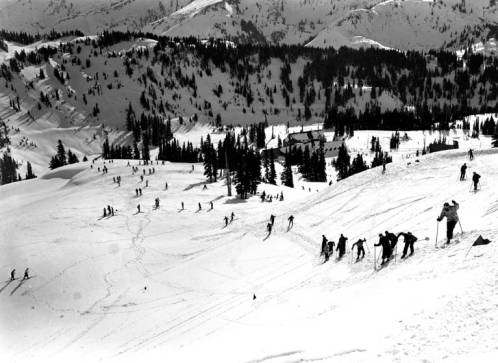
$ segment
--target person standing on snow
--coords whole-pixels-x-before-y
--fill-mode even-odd
[[[466,177],[466,174],[467,166],[465,162],[461,167],[461,170],[460,181],[464,181]]]
[[[328,242],[327,238],[323,235],[322,236],[321,253],[319,254],[324,255],[325,255],[325,252],[327,248],[327,242]]]
[[[346,242],[348,239],[347,237],[343,236],[343,234],[342,233],[338,241],[336,251],[339,251],[338,259],[341,259],[344,255],[346,251]]]
[[[232,223],[234,221],[235,215],[233,211],[231,214],[230,223]]]
[[[377,247],[382,246],[382,261],[381,265],[386,264],[384,263],[388,262],[391,257],[392,252],[391,250],[391,246],[388,237],[381,234],[379,234],[379,242],[373,246]]]
[[[273,227],[274,223],[275,217],[273,214],[270,216],[270,222],[272,225]]]
[[[288,217],[288,223],[289,221],[288,228],[289,229],[294,226],[293,225],[294,216],[292,215]]]
[[[439,223],[445,216],[447,220],[447,243],[448,245],[453,237],[453,231],[455,227],[459,220],[457,212],[459,208],[459,204],[453,200],[451,206],[447,201],[444,205],[440,215],[437,219]]]
[[[471,149],[470,148],[468,152],[469,158],[471,161],[474,159],[473,150]]]
[[[11,282],[13,280],[15,280],[15,274],[16,270],[14,268],[11,272],[10,277]]]
[[[403,253],[401,257],[402,259],[406,257],[407,257],[408,248],[410,248],[410,252],[409,256],[413,255],[414,251],[414,248],[413,243],[417,241],[417,237],[415,236],[410,232],[401,232],[399,233],[398,233],[397,237],[403,236],[404,238],[404,246]]]
[[[391,251],[394,251],[395,248],[397,243],[398,239],[396,235],[387,231],[385,231],[385,235],[388,240],[389,240],[390,244]]]
[[[474,186],[474,191],[477,191],[478,186],[479,182],[481,176],[475,172],[474,171],[472,179]]]
[[[227,227],[229,222],[229,219],[226,215],[224,218],[225,223],[225,227]]]
[[[29,275],[29,268],[26,268],[24,273],[23,280],[25,279],[29,279],[30,278]]]
[[[366,241],[366,239],[359,239],[358,241],[353,244],[351,249],[353,252],[354,247],[357,246],[357,257],[356,261],[360,261],[359,260],[364,258],[365,254],[365,251],[363,245]]]

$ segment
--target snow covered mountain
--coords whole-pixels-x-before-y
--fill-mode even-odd
[[[147,24],[170,14],[187,4],[190,0],[87,0],[83,1],[59,0],[0,0],[0,28],[19,31],[47,33],[53,29],[58,31],[73,30],[77,29],[87,34],[95,34],[106,30],[137,31]]]
[[[271,194],[284,192],[284,202],[261,203],[257,197],[240,204],[225,196],[226,186],[216,182],[203,191],[203,167],[180,164],[153,165],[157,173],[147,176],[148,188],[122,159],[106,165],[110,172],[104,175],[96,169],[104,167],[102,161],[66,166],[33,180],[1,186],[0,271],[3,277],[0,287],[1,355],[8,362],[82,362],[86,361],[131,362],[141,359],[150,362],[176,361],[257,362],[321,361],[326,362],[497,362],[497,352],[496,295],[498,242],[498,182],[497,151],[482,149],[468,167],[484,176],[478,193],[469,192],[469,183],[456,181],[460,166],[466,159],[464,151],[444,152],[421,157],[420,162],[407,165],[404,161],[389,165],[385,175],[377,168],[359,174],[316,193],[262,184],[259,189]],[[377,273],[374,268],[376,234],[385,231],[412,231],[418,238],[415,255],[400,261],[400,242],[397,259]],[[350,263],[351,252],[341,260],[323,264],[319,252],[322,233],[334,241],[342,232],[349,238],[349,246],[359,238],[367,238],[367,256],[359,263]],[[454,199],[460,203],[461,224],[465,233],[456,235],[456,242],[445,249],[435,249],[436,220],[443,202]],[[18,277],[29,266],[32,279],[8,281],[9,271],[16,267]],[[265,225],[270,214],[276,215],[274,232],[266,238]],[[479,235],[490,239],[493,243],[468,250]],[[115,217],[101,218],[102,207],[110,205],[116,209]],[[224,228],[223,217],[234,211],[236,219]],[[287,216],[295,215],[294,228],[287,229]],[[444,223],[440,223],[439,244],[444,244]],[[111,179],[119,175],[123,178],[120,188]],[[162,201],[159,209],[151,208],[157,196]],[[143,196],[136,199],[134,189],[143,188]],[[214,210],[209,210],[209,201],[214,201]],[[137,214],[137,203],[143,207]]]
[[[498,18],[496,2],[488,0],[449,0],[445,1],[427,0],[298,0],[148,0],[144,1],[132,0],[111,1],[99,0],[80,1],[58,0],[0,0],[0,23],[2,28],[35,32],[47,32],[53,28],[57,30],[79,29],[86,33],[92,34],[107,29],[130,30],[142,30],[172,36],[185,36],[227,38],[242,42],[260,42],[298,44],[307,44],[318,47],[363,46],[375,46],[402,49],[428,49],[444,47],[458,49],[497,35]]]

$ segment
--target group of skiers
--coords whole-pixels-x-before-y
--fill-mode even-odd
[[[284,199],[283,192],[279,193],[281,194],[271,195],[265,193],[267,192],[263,191],[260,196],[261,202],[273,202],[273,198],[274,199],[278,201],[283,201]]]
[[[225,223],[225,227],[227,227],[230,222],[231,224],[234,220],[235,216],[234,212],[232,212],[230,218],[226,216],[224,218]]]
[[[414,252],[414,248],[413,244],[418,240],[411,232],[399,232],[397,235],[386,230],[384,234],[380,233],[378,243],[374,244],[375,247],[382,247],[382,260],[381,265],[387,263],[393,256],[399,237],[403,236],[404,240],[404,246],[403,253],[401,258],[405,258],[412,255]],[[321,253],[324,257],[326,263],[333,254],[336,243],[327,239],[325,235],[322,235]],[[356,246],[357,252],[356,262],[357,262],[363,259],[365,255],[364,245],[368,246],[365,238],[360,238],[350,247],[352,252]],[[346,253],[346,245],[348,238],[341,234],[338,240],[337,246],[335,250],[337,253],[337,260],[340,260]],[[410,250],[409,256],[408,254],[408,250]]]
[[[481,176],[476,172],[473,172],[472,178],[473,188],[475,192],[476,190],[477,192],[480,181]],[[460,181],[464,181],[466,178],[466,174],[467,166],[465,162],[461,167],[460,170]],[[471,161],[473,159],[473,155],[472,157]]]
[[[104,207],[103,210],[103,217],[112,216],[116,215],[115,214],[114,208],[109,205],[106,207],[108,208]]]
[[[26,268],[24,272],[23,280],[30,279],[29,272],[29,268]],[[13,269],[10,274],[10,281],[12,281],[16,279],[15,275],[16,273],[16,269]]]

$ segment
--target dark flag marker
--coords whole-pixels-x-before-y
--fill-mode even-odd
[[[488,239],[484,239],[481,234],[475,241],[469,249],[465,257],[467,257],[468,253],[469,253],[471,248],[475,246],[487,245],[488,244],[492,242]]]

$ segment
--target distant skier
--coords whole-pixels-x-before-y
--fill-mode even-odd
[[[346,242],[348,239],[347,237],[343,236],[343,234],[342,233],[338,241],[336,251],[339,251],[338,258],[339,259],[341,259],[344,255],[346,252]]]
[[[182,200],[181,205],[181,210],[184,210],[184,203]]]
[[[137,207],[137,213],[140,213],[141,211],[140,204],[138,204]]]
[[[142,196],[142,189],[141,188],[137,189],[139,190],[139,195]]]
[[[365,254],[365,251],[363,245],[366,241],[366,239],[359,239],[358,241],[353,244],[351,249],[353,252],[353,250],[356,245],[357,249],[357,256],[356,261],[360,261],[359,260],[364,258]]]
[[[204,184],[203,189],[203,190],[207,190],[208,189],[206,184]]]
[[[460,181],[464,181],[466,177],[466,174],[467,166],[465,162],[461,167]]]
[[[473,172],[473,176],[472,179],[474,186],[474,191],[477,191],[480,178],[481,178],[481,176],[475,172]]]
[[[17,270],[13,269],[10,274],[10,278],[12,280],[10,281],[15,280],[15,273],[16,271]]]
[[[284,199],[283,192],[281,192],[280,197],[280,199],[278,200],[283,201]]]
[[[275,217],[273,214],[270,216],[270,222],[272,225],[273,226],[274,225]]]
[[[29,268],[26,268],[24,273],[23,280],[25,279],[29,279],[30,278],[29,273]]]
[[[270,223],[269,224],[268,222],[267,227],[268,234],[271,234],[273,225]]]
[[[386,164],[384,160],[382,166],[383,166],[382,173],[383,174],[385,174],[386,170]]]
[[[200,201],[198,204],[198,209],[199,211],[203,209],[202,208]]]
[[[155,198],[155,208],[158,209],[159,207],[160,202],[159,198]]]
[[[335,243],[334,241],[328,241],[326,246],[325,257],[325,261],[328,261],[329,259],[333,254]]]
[[[233,211],[231,214],[230,223],[232,223],[234,221],[235,215]]]
[[[407,257],[408,248],[409,250],[410,248],[410,252],[409,256],[413,255],[414,251],[414,242],[418,241],[416,236],[415,236],[410,232],[401,232],[399,233],[398,234],[398,238],[403,235],[404,239],[404,244],[403,253],[401,257],[402,259],[406,257]]]
[[[114,216],[114,209],[115,208],[111,207],[111,215]]]
[[[381,234],[379,234],[379,242],[373,246],[377,247],[382,246],[382,261],[381,265],[382,265],[388,262],[391,257],[392,252],[391,250],[391,246],[388,237]]]
[[[325,252],[327,248],[327,242],[328,242],[327,238],[323,235],[322,236],[321,253],[319,254],[324,255],[325,255]]]
[[[169,183],[165,182],[165,190],[168,190],[168,184]]]
[[[291,214],[288,218],[288,223],[289,221],[288,228],[289,230],[292,226],[293,227],[294,216],[292,215]]]
[[[387,231],[385,231],[385,235],[388,240],[389,240],[390,244],[391,251],[394,251],[395,248],[398,240],[397,236],[393,233],[391,233]]]
[[[227,227],[229,223],[229,219],[226,215],[224,218],[225,223],[225,227]]]
[[[211,210],[215,209],[214,208],[213,202],[211,200],[210,205]]]
[[[111,208],[109,204],[107,207],[108,214],[110,217],[111,213]]]
[[[103,217],[106,217],[107,216],[106,212],[106,208],[103,208]]]
[[[139,195],[138,189],[135,189],[136,193],[136,197],[140,196]]]
[[[146,187],[150,186],[149,185],[148,180],[146,180]]]
[[[459,204],[453,200],[451,206],[447,201],[444,205],[440,215],[437,219],[439,223],[445,216],[447,220],[447,243],[448,245],[453,237],[453,231],[455,227],[459,220],[457,212],[459,208]]]
[[[470,148],[468,152],[469,158],[471,161],[474,159],[473,150],[471,149]]]

